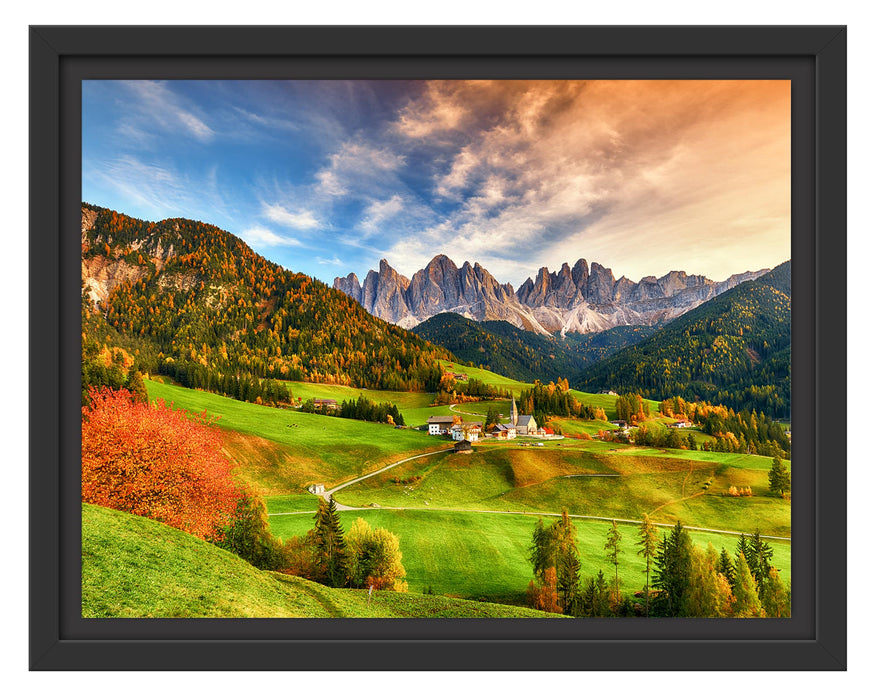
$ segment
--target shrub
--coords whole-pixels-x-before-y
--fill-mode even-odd
[[[134,401],[130,391],[113,389],[89,389],[89,404],[82,409],[82,502],[125,511],[154,519],[204,539],[217,538],[233,518],[241,493],[233,482],[230,464],[221,452],[221,438],[205,416],[190,416],[160,402],[154,406]]]

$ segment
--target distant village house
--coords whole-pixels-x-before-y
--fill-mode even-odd
[[[323,408],[327,410],[337,410],[339,406],[337,401],[332,399],[322,399],[314,398],[313,403],[316,409]]]
[[[502,424],[496,424],[490,434],[493,437],[500,440],[505,440],[516,439],[517,433],[515,425],[511,423],[504,423]]]
[[[456,416],[431,416],[428,420],[428,431],[429,435],[449,435],[454,425],[460,423],[461,419]]]
[[[450,432],[453,440],[461,441],[462,440],[468,440],[472,442],[479,440],[482,427],[480,423],[474,422],[470,422],[453,426]]]

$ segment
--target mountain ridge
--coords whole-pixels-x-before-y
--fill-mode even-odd
[[[558,273],[542,267],[515,290],[511,284],[501,284],[479,263],[465,262],[460,269],[447,255],[439,254],[410,278],[399,273],[384,259],[380,260],[379,271],[369,270],[362,285],[354,272],[334,280],[333,286],[355,300],[373,315],[405,328],[411,328],[439,313],[454,312],[476,321],[504,320],[519,328],[542,334],[593,333],[624,325],[654,325],[667,322],[745,281],[756,279],[770,270],[764,269],[739,273],[717,283],[702,275],[689,275],[682,271],[671,271],[661,277],[647,276],[635,283],[624,276],[616,279],[611,270],[596,262],[590,264],[582,257],[572,266],[564,262]]]
[[[740,409],[755,409],[777,418],[789,417],[791,382],[791,261],[786,261],[761,277],[736,286],[674,320],[647,339],[620,350],[612,356],[591,366],[571,384],[588,392],[610,387],[620,393],[632,391],[660,399],[678,395],[688,400],[706,400]]]

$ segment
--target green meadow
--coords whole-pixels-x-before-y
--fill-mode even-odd
[[[351,618],[445,617],[518,618],[558,617],[529,609],[418,593],[374,592],[368,602],[367,591],[329,588],[301,578],[258,570],[237,556],[181,531],[152,520],[122,512],[83,504],[82,511],[82,616],[89,618],[144,618],[219,617],[242,618]]]
[[[341,511],[342,525],[347,529],[359,516],[375,527],[384,527],[399,535],[410,592],[421,592],[430,586],[433,593],[450,593],[504,601],[521,602],[532,575],[527,549],[538,517],[516,514],[498,514],[420,510],[369,510]],[[609,564],[605,559],[604,544],[610,526],[608,522],[575,519],[584,576],[595,575],[601,568],[609,582],[614,577]],[[644,586],[644,562],[638,555],[637,526],[620,523],[623,553],[619,570],[622,591],[633,593]],[[304,534],[313,526],[309,515],[271,516],[270,521],[274,533],[284,538]],[[718,552],[724,547],[732,554],[736,549],[738,537],[714,533],[690,532],[693,541],[704,548],[710,542]],[[791,549],[788,542],[772,541],[774,555],[772,563],[779,568],[784,579],[789,579]]]
[[[377,469],[407,456],[440,448],[438,441],[425,432],[360,421],[337,418],[252,404],[209,393],[147,380],[146,384],[150,400],[162,399],[178,408],[215,417],[218,427],[230,432],[226,437],[226,449],[242,467],[239,471],[265,495],[280,495],[297,492],[314,482],[324,482],[328,487]]]
[[[568,439],[547,441],[539,448],[535,438],[477,443],[473,455],[459,455],[447,452],[414,460],[349,486],[335,494],[339,504],[365,510],[340,510],[346,528],[359,516],[399,535],[411,593],[433,592],[521,604],[532,573],[526,555],[537,516],[528,513],[559,513],[564,506],[574,515],[637,520],[647,511],[655,522],[671,524],[680,519],[685,526],[786,537],[790,534],[789,503],[768,494],[767,475],[772,460],[759,456],[630,446],[591,440]],[[176,407],[215,416],[224,436],[224,448],[236,467],[236,474],[265,498],[273,532],[282,537],[301,535],[312,527],[317,498],[304,490],[310,483],[323,482],[329,488],[412,455],[445,449],[449,442],[420,431],[249,404],[203,392],[148,380],[150,399],[162,398]],[[392,400],[405,412],[442,413],[445,407],[427,407],[431,395],[396,392],[361,392],[352,388],[300,384],[295,396],[343,399],[363,393],[373,400]],[[601,569],[612,579],[602,548],[610,524],[601,520],[577,519],[584,576]],[[620,574],[624,590],[635,591],[644,584],[643,565],[635,553],[635,527],[622,523],[626,551]],[[691,530],[694,542],[733,552],[738,536]],[[790,548],[788,541],[773,539],[774,563],[788,579]],[[507,416],[508,401],[483,401],[456,407],[483,417],[489,407]],[[457,365],[453,368],[499,386],[498,375]],[[752,488],[753,497],[729,497],[729,487]],[[354,617],[362,613],[338,600],[331,607]],[[614,404],[614,397],[585,394],[578,399],[600,405],[596,398]],[[597,421],[564,421],[568,428]],[[299,590],[311,584],[286,582]],[[507,387],[529,386],[508,380]]]
[[[335,496],[340,503],[357,507],[375,503],[385,507],[453,508],[471,510],[559,512],[565,507],[574,514],[637,519],[648,512],[655,521],[673,523],[680,519],[684,525],[750,533],[758,529],[764,534],[779,536],[790,535],[789,503],[770,494],[766,480],[771,458],[752,456],[751,461],[731,459],[742,455],[718,455],[726,460],[692,459],[693,451],[648,448],[635,455],[627,450],[593,449],[607,443],[588,443],[557,447],[550,441],[543,447],[519,445],[515,443],[479,444],[472,455],[445,453],[408,462],[346,488]],[[733,497],[727,494],[731,486],[752,488],[753,497]],[[717,453],[700,453],[711,458]]]

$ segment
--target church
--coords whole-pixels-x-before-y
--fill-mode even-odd
[[[518,415],[515,399],[511,399],[511,423],[515,428],[518,436],[523,435],[538,435],[538,429],[536,421],[532,415]]]

